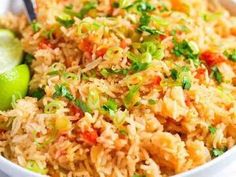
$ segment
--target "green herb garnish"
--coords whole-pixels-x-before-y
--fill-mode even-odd
[[[31,26],[34,33],[35,31],[35,33],[39,31],[40,31],[41,27],[41,24],[39,22],[35,21],[34,20],[31,24]]]
[[[114,99],[108,99],[107,103],[102,106],[102,109],[105,111],[109,112],[110,115],[114,115],[114,112],[116,112],[118,108],[118,104],[116,103]]]
[[[218,129],[210,125],[208,128],[208,129],[211,134],[215,134],[217,130]]]
[[[233,50],[229,51],[231,50],[226,50],[224,53],[225,56],[230,60],[234,62],[236,62],[236,49]]]
[[[58,23],[66,28],[68,28],[72,26],[75,22],[75,20],[69,16],[65,14],[63,15],[65,16],[56,17],[56,20]]]
[[[32,92],[31,96],[38,99],[39,100],[44,97],[45,93],[46,94],[44,90],[45,89],[39,88],[36,89],[36,90]]]
[[[54,91],[53,97],[56,97],[54,98],[59,97],[64,97],[68,99],[70,101],[74,100],[74,97],[73,96],[67,88],[63,85],[56,85],[55,88],[55,93]]]
[[[213,67],[212,69],[212,73],[211,74],[217,82],[219,84],[223,82],[223,75],[222,74],[217,67]]]
[[[126,107],[128,108],[133,106],[138,102],[136,98],[138,96],[140,87],[138,86],[140,85],[135,85],[133,86],[132,86],[125,96],[123,100]]]
[[[157,102],[155,100],[151,99],[149,99],[148,102],[150,105],[155,105]]]
[[[189,90],[191,87],[191,82],[189,78],[188,77],[184,77],[182,83],[182,88],[186,90]]]
[[[223,153],[227,151],[227,148],[220,149],[216,148],[213,148],[211,151],[212,158],[213,156],[214,158],[219,156],[223,154],[225,154]]]
[[[91,113],[92,111],[85,102],[81,101],[83,100],[76,99],[74,102],[76,106],[77,106],[84,112],[86,112]]]

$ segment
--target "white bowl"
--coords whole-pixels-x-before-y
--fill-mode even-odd
[[[228,169],[229,165],[234,166],[232,165],[236,166],[236,146],[235,146],[221,156],[211,161],[192,170],[173,176],[174,177],[222,177],[222,175],[224,175],[224,177],[236,177],[236,169]],[[45,177],[45,175],[43,175],[37,174],[21,167],[14,163],[1,156],[0,157],[0,170],[2,171],[11,177]],[[1,0],[0,13],[0,15],[5,15],[3,14],[10,10],[15,12],[20,11],[23,7],[21,2],[23,1],[19,0],[14,0],[14,6],[11,6],[11,4],[10,0]],[[221,1],[228,6],[233,7],[231,3],[233,3],[228,1],[230,0],[219,0]],[[226,173],[222,174],[222,170],[228,172]],[[234,170],[234,172],[230,173],[229,170]],[[0,172],[0,177],[2,177],[1,173]]]

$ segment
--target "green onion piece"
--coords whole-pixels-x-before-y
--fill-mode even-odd
[[[184,77],[182,83],[183,90],[184,89],[189,90],[191,87],[191,82],[188,77]]]
[[[215,134],[217,130],[218,129],[212,126],[209,126],[208,129],[211,134]]]
[[[55,87],[55,91],[53,95],[54,98],[59,97],[64,97],[68,99],[70,101],[74,100],[74,97],[73,96],[67,88],[63,85],[56,85]]]
[[[154,43],[156,42],[147,41],[149,42],[143,42],[141,45],[140,51],[143,53],[150,53],[154,60],[155,59],[159,60],[163,59],[165,54],[164,55],[164,50],[159,43]]]
[[[97,4],[96,6],[96,3],[92,2],[87,2],[76,16],[77,17],[80,19],[83,19],[86,14],[91,10],[96,8]]]
[[[49,169],[44,169],[40,168],[40,167],[37,163],[36,161],[31,160],[27,162],[26,168],[31,171],[45,175],[47,174],[48,170]]]
[[[125,94],[124,100],[123,100],[126,107],[127,108],[129,108],[133,106],[138,102],[139,92],[140,87],[139,85],[136,85],[132,86],[126,95]]]
[[[139,72],[147,69],[149,65],[148,63],[133,62],[131,66],[131,70],[135,72]]]
[[[41,35],[46,38],[49,39],[53,39],[53,34],[55,31],[55,29],[51,28],[53,29],[45,30],[43,31]]]
[[[58,23],[66,28],[70,28],[75,22],[76,21],[72,18],[70,18],[72,17],[66,14],[64,14],[61,16],[56,17],[56,20]]]
[[[118,105],[115,101],[114,99],[108,99],[107,103],[102,106],[102,109],[105,111],[109,112],[109,113],[112,117],[114,114],[118,109]]]
[[[44,90],[45,89],[39,88],[36,89],[36,90],[32,92],[31,96],[38,99],[39,100],[44,97],[45,93],[46,94]]]
[[[127,134],[129,133],[125,130],[120,130],[119,133],[125,136],[129,135]]]
[[[217,82],[219,84],[223,82],[223,75],[222,74],[217,67],[213,67],[212,69],[212,73],[211,74]]]
[[[63,107],[61,102],[59,101],[53,101],[49,103],[50,104],[45,105],[44,109],[44,113],[51,114],[53,114],[57,112],[57,110]]]
[[[85,102],[81,101],[83,100],[76,99],[74,103],[75,103],[75,105],[79,107],[84,113],[86,112],[91,113],[92,111]]]
[[[159,30],[151,28],[147,26],[143,25],[139,26],[137,30],[140,32],[146,32],[152,35],[165,35],[165,33]]]
[[[97,89],[90,89],[89,92],[87,100],[87,103],[88,107],[89,107],[94,110],[94,109],[98,109],[100,106],[100,100],[99,91],[98,93]]]

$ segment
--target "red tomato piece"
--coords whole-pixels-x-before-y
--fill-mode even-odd
[[[53,48],[53,46],[50,42],[50,41],[44,38],[44,39],[41,40],[38,46],[40,50],[41,49]]]
[[[88,37],[86,38],[85,38],[81,41],[79,45],[79,49],[83,51],[84,52],[89,52],[91,54],[93,50],[93,43]]]
[[[202,53],[200,57],[201,60],[205,61],[206,64],[210,67],[211,67],[217,64],[221,63],[225,61],[225,57],[222,55],[218,53],[215,53],[210,51],[206,51]]]
[[[204,79],[205,78],[205,74],[206,70],[205,68],[200,68],[198,69],[197,70],[197,75],[196,73],[195,78],[200,79]]]
[[[103,57],[107,51],[107,48],[102,48],[97,51],[96,52],[96,56],[99,57]]]
[[[96,144],[98,136],[98,134],[96,130],[92,130],[94,131],[86,131],[82,133],[82,138],[87,142],[89,142],[87,143],[94,145],[92,144]]]

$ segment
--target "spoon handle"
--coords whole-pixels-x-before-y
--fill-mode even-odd
[[[35,20],[36,19],[36,15],[34,10],[34,6],[33,5],[32,0],[23,0],[24,2],[25,7],[27,12],[28,17],[31,22]]]

